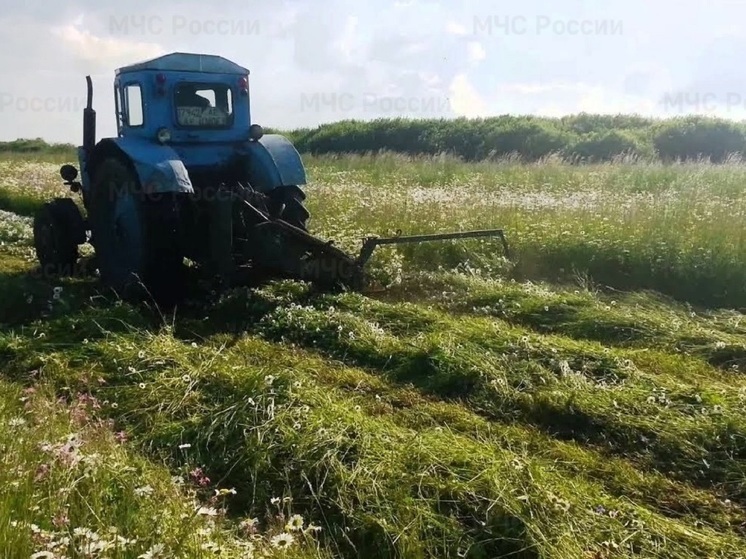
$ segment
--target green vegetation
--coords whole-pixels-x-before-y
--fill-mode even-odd
[[[376,152],[384,150],[414,155],[435,155],[446,153],[471,161],[517,157],[524,161],[534,161],[550,156],[558,156],[571,162],[588,162],[611,161],[619,158],[669,161],[694,159],[721,162],[731,157],[740,157],[746,154],[746,124],[703,117],[690,117],[659,120],[623,115],[616,116],[581,114],[560,118],[502,116],[482,119],[428,120],[384,119],[369,122],[345,121],[289,132],[300,151],[315,154]]]
[[[468,164],[451,157],[383,156],[308,157],[313,231],[354,251],[363,235],[505,226],[515,257],[508,263],[492,241],[380,249],[371,271],[385,289],[365,294],[323,294],[294,281],[209,295],[165,317],[147,304],[135,307],[117,300],[91,277],[48,282],[35,274],[29,217],[43,200],[61,194],[56,163],[0,161],[0,447],[0,534],[8,557],[28,557],[46,550],[71,557],[214,557],[269,556],[304,557],[500,557],[609,559],[619,557],[746,557],[746,317],[732,308],[744,307],[743,184],[746,172],[740,165],[624,163],[571,166],[552,160],[530,165],[508,160]],[[97,555],[85,554],[85,545],[109,546]]]
[[[588,163],[623,160],[667,161],[702,160],[717,163],[746,156],[746,124],[713,118],[694,116],[661,120],[625,115],[605,115],[579,114],[560,118],[503,116],[479,119],[381,119],[373,121],[342,121],[310,128],[280,132],[289,136],[301,152],[318,155],[355,153],[360,154],[388,151],[411,155],[434,155],[447,154],[469,161],[495,160],[508,157],[530,162],[553,156],[575,163]],[[0,154],[20,154],[25,158],[47,154],[75,159],[75,147],[67,144],[48,145],[41,139],[0,142]]]

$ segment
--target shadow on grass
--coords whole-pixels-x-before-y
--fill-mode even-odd
[[[117,333],[134,334],[134,338],[160,332],[166,325],[158,312],[147,306],[134,306],[104,297],[99,291],[95,280],[69,280],[61,283],[62,297],[52,300],[52,310],[45,303],[35,307],[25,301],[15,306],[6,301],[3,310],[5,325],[0,329],[0,359],[6,365],[5,374],[20,384],[28,384],[43,366],[49,367],[45,373],[65,397],[89,385],[98,395],[116,392],[119,410],[111,415],[135,431],[149,454],[166,458],[186,436],[204,456],[211,475],[221,482],[238,487],[246,501],[237,500],[235,513],[240,514],[251,509],[255,503],[247,498],[258,490],[249,483],[251,472],[261,472],[262,503],[285,487],[288,465],[293,465],[297,451],[292,434],[284,438],[279,432],[270,455],[267,443],[247,444],[247,423],[255,412],[247,402],[246,395],[258,393],[256,385],[264,377],[235,374],[209,375],[200,380],[200,403],[189,406],[163,400],[155,396],[147,401],[138,385],[139,377],[127,374],[115,343],[100,344],[92,343]],[[508,555],[533,559],[539,554],[528,547],[528,530],[522,519],[506,511],[500,516],[492,509],[490,525],[484,526],[470,509],[459,510],[457,504],[466,498],[454,490],[452,511],[433,510],[432,514],[448,517],[450,524],[442,529],[431,527],[434,542],[426,545],[437,548],[439,540],[452,532],[468,534],[474,543],[467,557],[494,557]],[[322,479],[328,491],[340,490],[339,499],[325,498],[324,513],[335,542],[350,542],[350,548],[342,543],[344,556],[387,557],[400,556],[401,549],[374,520],[362,520],[350,533],[342,530],[351,524],[347,512],[337,504],[344,498],[344,484],[332,476],[324,459],[328,449],[323,447],[302,457],[306,475],[312,479]],[[204,320],[211,306],[185,308],[174,323],[180,336],[193,339],[197,331],[202,335],[224,332],[229,324],[219,307],[214,320]],[[56,286],[25,271],[15,270],[0,274],[0,287],[14,290],[17,295],[33,292],[47,296]],[[245,319],[257,320],[274,308],[270,301],[257,297],[248,299],[254,305],[230,308]],[[292,487],[292,494],[300,505],[316,506],[303,483]],[[358,442],[353,438],[336,442],[335,456],[345,456],[345,447],[349,442],[348,460],[356,451]],[[426,491],[429,485],[392,478],[392,488],[412,483],[412,490]],[[172,421],[163,421],[163,406],[176,406]],[[454,550],[444,544],[435,556],[452,555]],[[434,478],[431,485],[434,501],[441,492]],[[180,366],[160,360],[159,369]],[[416,472],[422,465],[414,461],[410,468]],[[342,461],[343,470],[355,467]],[[428,507],[426,499],[420,508]],[[100,386],[96,378],[105,380]]]
[[[581,402],[529,393],[519,386],[498,394],[488,388],[480,361],[507,353],[506,340],[480,336],[462,339],[470,347],[455,352],[436,346],[388,347],[359,346],[349,340],[341,340],[334,323],[301,325],[275,319],[274,312],[290,305],[311,308],[328,305],[329,299],[293,282],[277,284],[270,290],[240,290],[218,302],[210,293],[201,293],[205,300],[180,309],[172,322],[150,305],[133,306],[103,295],[96,280],[61,280],[58,286],[25,269],[20,261],[0,274],[0,293],[9,294],[0,301],[0,335],[22,332],[23,351],[16,350],[9,335],[0,346],[0,359],[9,364],[23,355],[23,367],[9,367],[21,376],[41,367],[43,354],[122,332],[157,333],[169,325],[177,338],[189,341],[221,334],[232,334],[235,343],[246,332],[277,342],[289,341],[344,363],[374,371],[397,383],[410,385],[427,395],[464,404],[482,416],[499,423],[528,422],[555,438],[594,445],[613,455],[637,456],[649,466],[704,487],[729,483],[737,471],[738,462],[746,457],[745,438],[738,425],[724,425],[713,430],[712,444],[706,444],[696,456],[684,451],[686,446],[653,432],[645,425],[625,421],[588,408]],[[550,358],[540,353],[518,353],[499,367],[507,367],[511,375],[531,384],[531,377],[554,376]],[[569,363],[576,371],[587,365],[589,377],[595,381],[620,376],[612,362],[582,352],[576,355],[579,364]],[[739,486],[729,491],[732,498],[746,499],[746,489]],[[393,315],[394,336],[408,321]],[[700,458],[717,459],[717,464],[703,472]],[[419,327],[432,328],[432,320],[413,320]],[[380,318],[387,313],[374,308],[373,315]],[[54,289],[62,287],[61,296],[56,298]],[[450,335],[464,337],[455,330]],[[356,314],[351,304],[348,313]]]

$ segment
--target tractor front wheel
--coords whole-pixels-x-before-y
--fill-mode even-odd
[[[92,237],[102,282],[124,297],[152,297],[158,304],[169,307],[177,303],[184,289],[184,263],[180,237],[181,229],[178,197],[172,193],[147,197],[142,193],[136,173],[120,159],[108,159],[101,163],[94,173],[92,205],[90,215]]]
[[[35,217],[33,226],[35,251],[41,267],[41,271],[44,276],[70,276],[74,274],[77,261],[79,256],[78,245],[85,242],[85,226],[81,213],[74,201],[69,198],[59,198],[44,204]]]

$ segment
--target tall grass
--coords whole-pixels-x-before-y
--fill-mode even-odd
[[[552,159],[527,166],[510,159],[469,165],[449,157],[413,158],[391,155],[308,158],[313,231],[353,251],[364,235],[506,226],[514,256],[507,262],[493,242],[458,243],[380,250],[370,269],[383,292],[322,294],[305,284],[287,281],[211,294],[166,317],[148,305],[133,306],[118,300],[91,276],[49,281],[35,273],[29,214],[59,190],[56,165],[13,161],[0,164],[0,191],[8,202],[0,218],[0,540],[5,557],[40,557],[447,557],[606,558],[621,557],[745,557],[746,515],[746,320],[741,312],[693,305],[742,307],[741,181],[746,173],[739,165],[618,163],[574,168]],[[564,284],[545,284],[538,278],[560,278]]]

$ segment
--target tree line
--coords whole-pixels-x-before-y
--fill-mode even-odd
[[[676,161],[697,159],[720,163],[730,158],[746,156],[746,123],[699,116],[682,117],[670,119],[653,119],[630,115],[607,115],[579,114],[558,118],[527,116],[506,116],[472,119],[382,119],[370,121],[348,120],[307,128],[279,132],[286,134],[302,153],[320,154],[363,153],[390,151],[413,155],[433,155],[448,153],[470,161],[512,157],[532,162],[554,154],[576,163],[612,161],[622,157],[650,160]],[[0,142],[0,152],[33,153],[69,153],[74,157],[74,146],[67,144],[49,144],[41,138]]]
[[[523,116],[504,116],[474,119],[383,119],[371,121],[344,121],[288,132],[300,152],[317,154],[334,153],[360,153],[386,150],[415,155],[449,153],[467,160],[480,160],[516,156],[526,161],[534,161],[554,154],[575,162],[597,162],[610,161],[623,157],[669,161],[698,159],[720,163],[733,156],[746,156],[746,123],[696,116],[660,120],[631,115],[607,115],[579,114],[558,118]]]

